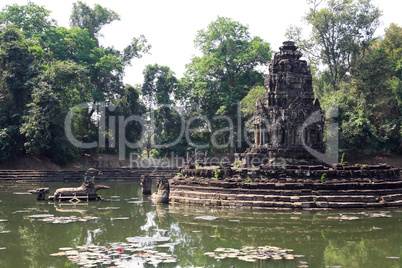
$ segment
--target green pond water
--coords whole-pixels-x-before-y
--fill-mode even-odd
[[[141,196],[141,187],[139,182],[97,182],[111,187],[107,190],[100,190],[99,194],[110,201],[70,203],[36,201],[35,196],[23,194],[25,191],[39,187],[49,187],[51,194],[59,187],[78,187],[79,183],[68,183],[18,184],[4,183],[0,185],[0,267],[81,267],[90,266],[88,262],[82,261],[78,263],[68,259],[68,255],[50,256],[63,251],[83,250],[83,246],[87,245],[96,253],[102,247],[118,252],[112,256],[121,267],[313,267],[402,267],[402,209],[378,210],[310,211],[273,211],[221,209],[180,205],[176,204],[164,205],[156,205],[147,197]],[[240,249],[244,246],[257,247],[270,246],[291,249],[289,253],[297,256],[292,260],[259,260],[253,263],[233,258],[219,259],[203,254],[221,248]],[[143,263],[142,255],[156,255],[170,256],[173,263]],[[53,223],[51,216],[76,220],[69,223]],[[133,236],[137,249],[131,252]],[[98,263],[96,267],[108,267],[112,265]],[[162,241],[155,241],[162,237]]]

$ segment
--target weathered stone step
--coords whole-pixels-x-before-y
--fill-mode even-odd
[[[311,195],[320,196],[336,196],[341,195],[346,196],[350,195],[369,196],[377,196],[397,194],[400,193],[402,188],[388,189],[362,190],[354,189],[356,190],[322,190],[314,191],[310,189],[291,190],[273,189],[251,189],[233,188],[209,187],[199,186],[177,185],[172,185],[170,190],[177,190],[185,192],[190,192],[194,191],[201,192],[208,192],[224,194],[245,194],[262,195],[266,195],[301,196],[307,196]]]
[[[207,199],[234,200],[257,201],[267,201],[290,202],[292,203],[297,202],[356,202],[375,203],[380,201],[380,198],[377,196],[357,195],[339,196],[340,195],[332,196],[317,196],[313,195],[299,196],[268,195],[237,194],[228,194],[208,192],[200,192],[194,191],[190,192],[184,191],[171,191],[171,197],[182,197],[203,199]],[[393,195],[394,199],[390,197],[385,201],[389,202],[398,200],[402,199],[401,195]]]
[[[57,181],[82,181],[84,177],[85,171],[48,171],[26,170],[0,170],[0,180],[5,181],[42,181],[46,182]],[[139,180],[141,177],[141,175],[147,175],[153,178],[157,178],[161,176],[169,177],[173,177],[178,171],[174,169],[108,169],[99,169],[102,171],[103,175],[97,178],[98,181],[119,180]]]
[[[231,200],[209,199],[202,199],[186,197],[172,196],[171,198],[171,202],[185,203],[186,204],[208,206],[219,206],[223,207],[263,209],[293,209],[297,208],[302,209],[326,209],[349,208],[370,208],[381,207],[382,205],[378,203],[354,202],[289,202],[261,201],[239,200]],[[398,205],[395,203],[391,204],[392,205]]]

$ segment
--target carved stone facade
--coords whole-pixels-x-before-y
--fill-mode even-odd
[[[323,152],[323,131],[324,121],[320,105],[314,96],[311,73],[306,61],[300,59],[302,55],[293,42],[287,40],[274,56],[269,66],[269,74],[265,80],[265,87],[266,91],[262,98],[257,100],[257,106],[253,118],[255,136],[254,145],[239,156],[238,160],[243,160],[243,165],[252,166],[271,164],[275,165],[316,163],[316,158],[307,151],[306,147],[321,153]]]

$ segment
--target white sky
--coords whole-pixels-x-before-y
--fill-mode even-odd
[[[142,83],[143,79],[142,71],[147,64],[156,64],[169,66],[179,79],[185,70],[185,64],[189,63],[191,58],[197,51],[193,45],[197,31],[206,28],[209,23],[213,21],[219,16],[228,17],[245,25],[249,25],[249,30],[252,36],[258,36],[270,43],[273,50],[277,52],[285,38],[286,29],[291,25],[306,27],[301,19],[309,9],[305,0],[209,0],[196,1],[186,0],[134,0],[130,1],[116,0],[82,0],[91,7],[96,3],[113,10],[120,15],[121,19],[105,27],[101,32],[105,37],[99,40],[102,46],[113,46],[121,51],[133,38],[143,34],[152,46],[151,55],[144,55],[142,59],[134,59],[131,66],[126,69],[124,81],[131,84]],[[402,27],[402,0],[372,0],[372,3],[379,7],[383,12],[382,20],[383,24],[376,35],[383,35],[385,27],[389,26],[392,21]],[[74,1],[66,0],[59,1],[51,0],[31,0],[36,4],[44,6],[51,11],[51,17],[57,21],[59,26],[69,27],[69,18]],[[21,5],[26,4],[28,0],[0,0],[0,9],[7,5],[17,4]]]

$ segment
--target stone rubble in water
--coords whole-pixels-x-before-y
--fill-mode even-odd
[[[60,251],[49,255],[51,256],[60,257],[65,256],[72,262],[82,267],[132,267],[132,264],[139,265],[135,267],[143,267],[143,265],[147,263],[153,265],[168,263],[173,263],[177,262],[176,257],[170,254],[156,250],[157,247],[174,247],[175,243],[165,243],[171,239],[168,237],[128,237],[126,242],[119,242],[111,243],[107,246],[89,245],[78,246],[74,249],[70,247],[63,247],[58,249]],[[158,245],[158,243],[162,242],[165,244]]]
[[[297,257],[301,257],[303,255],[299,255],[289,254],[294,250],[270,246],[264,246],[256,247],[244,246],[240,249],[228,248],[217,248],[212,252],[208,252],[204,253],[204,255],[212,257],[218,260],[228,258],[236,258],[243,261],[250,262],[255,262],[259,260],[266,260],[270,259],[275,260],[282,260],[280,259],[292,260]]]

